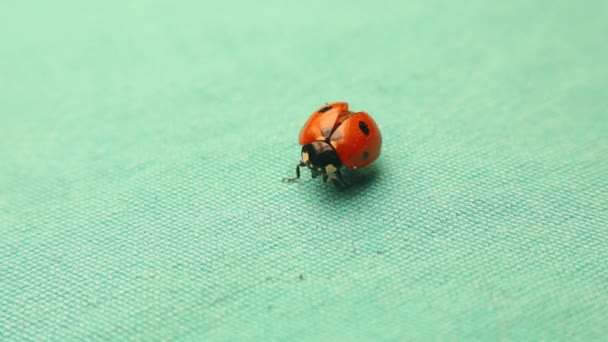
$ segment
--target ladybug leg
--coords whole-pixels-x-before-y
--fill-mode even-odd
[[[332,178],[334,185],[339,186],[337,185],[346,186],[346,183],[339,169],[334,173],[335,177],[336,178]]]
[[[292,182],[300,178],[300,167],[306,166],[304,162],[301,162],[296,165],[296,177],[292,178],[283,178],[283,181],[286,182]]]

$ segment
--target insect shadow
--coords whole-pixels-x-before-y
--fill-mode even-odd
[[[362,169],[353,170],[347,169],[343,170],[343,175],[345,183],[344,185],[336,184],[335,188],[336,192],[346,196],[356,195],[367,188],[369,188],[377,179],[380,172],[380,166],[378,162]]]

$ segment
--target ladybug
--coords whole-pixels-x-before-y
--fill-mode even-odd
[[[376,123],[367,112],[350,112],[348,102],[334,102],[320,108],[311,115],[300,131],[299,142],[301,146],[301,160],[296,167],[296,178],[286,178],[285,181],[290,182],[300,179],[300,167],[308,167],[311,171],[312,178],[316,178],[321,174],[324,184],[329,179],[336,184],[345,184],[341,171],[343,167],[349,169],[356,169],[364,167],[372,163],[380,156],[382,141],[381,133]]]

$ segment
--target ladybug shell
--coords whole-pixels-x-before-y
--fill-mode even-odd
[[[335,102],[322,107],[311,115],[301,130],[299,138],[299,144],[304,145],[317,141],[327,141],[333,146],[344,167],[351,168],[359,168],[369,165],[379,157],[382,143],[382,139],[378,126],[367,112],[352,112],[348,110],[348,104],[344,102]]]

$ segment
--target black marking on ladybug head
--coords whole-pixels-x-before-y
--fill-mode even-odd
[[[368,159],[369,155],[369,152],[368,151],[364,151],[363,154],[363,158],[364,160]]]
[[[327,106],[319,110],[320,113],[324,113],[332,109],[332,107],[331,106]]]
[[[365,136],[369,135],[369,128],[365,122],[361,121],[359,121],[359,125],[358,123],[360,129],[363,133]]]
[[[302,155],[306,155],[308,159],[307,166],[312,169],[316,169],[320,168],[323,170],[329,165],[333,165],[337,169],[341,168],[341,163],[334,148],[329,144],[323,141],[316,141],[302,146]]]

